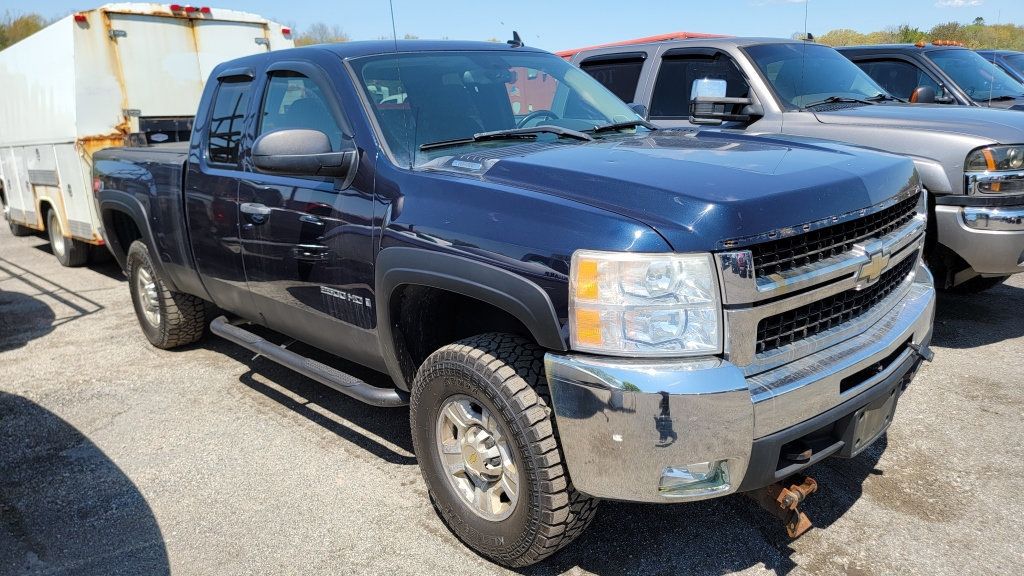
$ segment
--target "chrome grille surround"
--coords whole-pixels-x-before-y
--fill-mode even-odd
[[[716,253],[715,258],[723,291],[725,340],[724,350],[727,359],[749,376],[778,367],[853,337],[867,329],[906,295],[913,281],[915,266],[911,266],[911,272],[891,294],[858,316],[807,338],[761,353],[757,353],[757,327],[762,320],[850,290],[863,289],[875,283],[870,279],[861,279],[863,269],[873,264],[876,254],[885,254],[888,260],[881,272],[889,271],[909,258],[920,260],[925,238],[927,207],[924,191],[914,183],[915,187],[873,207],[856,212],[862,215],[872,214],[890,207],[913,195],[918,194],[917,214],[903,226],[879,238],[871,238],[857,243],[851,251],[811,264],[767,276],[757,277],[754,272],[752,252],[748,249]]]

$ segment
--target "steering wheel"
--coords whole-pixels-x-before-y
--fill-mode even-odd
[[[531,112],[521,119],[517,124],[517,128],[521,128],[526,127],[529,122],[541,118],[548,118],[556,120],[561,119],[558,115],[550,110],[543,109]]]

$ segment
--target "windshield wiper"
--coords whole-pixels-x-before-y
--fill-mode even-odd
[[[1023,95],[1019,96],[1007,95],[999,95],[1001,96],[996,96],[988,99],[988,101],[996,101],[1015,100],[1022,97]]]
[[[865,99],[871,102],[894,101],[904,103],[906,103],[906,100],[884,93],[880,93]]]
[[[510,129],[477,133],[469,137],[422,144],[418,147],[421,151],[489,140],[506,139],[534,139],[538,134],[547,133],[554,134],[558,136],[587,141],[592,141],[593,137],[588,134],[579,131],[552,125],[543,125],[534,127]]]
[[[585,132],[597,134],[601,132],[621,130],[641,126],[651,130],[656,130],[659,128],[648,121],[641,119],[635,119],[626,121],[616,122],[600,125],[594,127],[585,131]]]
[[[823,100],[804,105],[802,109],[806,110],[817,106],[836,103],[857,103],[869,105],[878,103],[867,100],[845,97],[832,96]]]

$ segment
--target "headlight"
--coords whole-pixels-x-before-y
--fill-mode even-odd
[[[707,355],[721,352],[721,307],[717,282],[710,254],[642,254],[580,250],[573,254],[570,276],[569,319],[571,344],[574,350],[615,355],[663,356]]]
[[[1019,173],[1024,171],[1024,145],[1014,145],[1010,146],[995,146],[978,149],[969,154],[965,163],[965,170],[967,177],[968,193],[1019,193],[1024,192],[1024,177]]]

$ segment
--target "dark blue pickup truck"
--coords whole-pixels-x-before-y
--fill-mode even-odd
[[[218,65],[206,87],[188,146],[107,149],[94,154],[96,200],[109,247],[126,273],[142,332],[160,349],[184,345],[210,331],[371,405],[391,407],[409,404],[412,439],[427,487],[443,521],[469,546],[503,565],[522,566],[541,560],[575,538],[591,520],[599,498],[669,503],[766,490],[826,456],[855,456],[886,431],[900,395],[928,355],[935,296],[931,275],[922,263],[926,208],[915,166],[905,158],[810,139],[657,130],[587,74],[551,54],[516,44],[410,41],[355,43],[284,50]],[[267,329],[391,376],[393,388],[378,387],[264,339]],[[792,535],[807,521],[795,506],[813,483],[807,479],[779,498]]]

